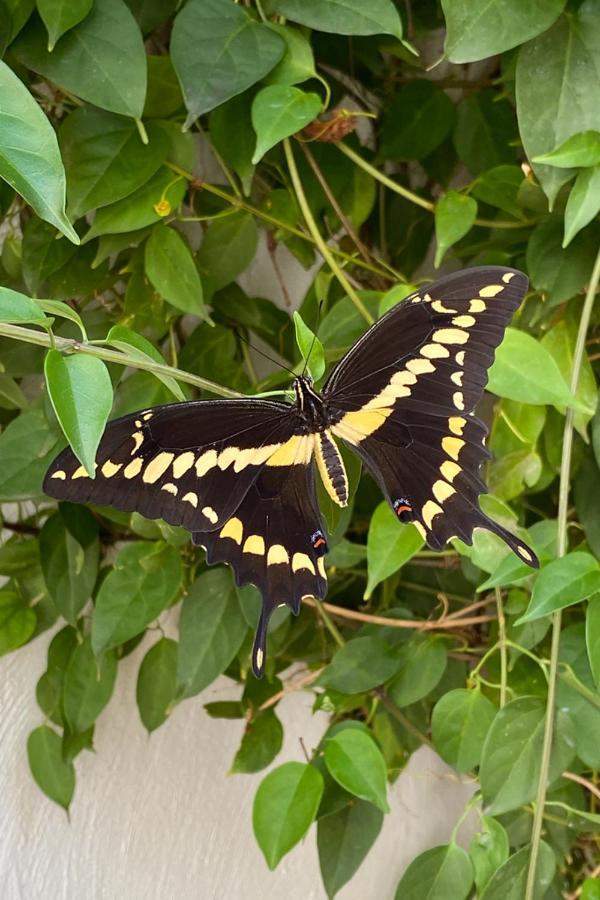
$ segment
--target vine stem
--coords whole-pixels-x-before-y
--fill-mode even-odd
[[[313,604],[324,625],[340,648],[345,646],[345,641],[337,627],[330,617],[326,608],[317,597],[313,597],[314,602]]]
[[[506,630],[506,622],[501,591],[496,586],[495,593],[498,623],[498,642],[500,654],[501,677],[500,681],[501,685],[500,696],[500,709],[506,704],[507,684],[507,653]]]
[[[430,212],[434,212],[436,204],[422,197],[401,185],[381,172],[344,143],[338,141],[336,145],[341,152],[374,178],[391,190],[413,203]],[[531,225],[531,221],[516,221],[492,220],[476,218],[473,224],[490,228],[502,228],[506,229],[521,228]]]
[[[558,611],[552,615],[552,638],[550,660],[548,675],[548,693],[542,754],[531,839],[531,846],[526,891],[524,900],[533,900],[536,883],[536,874],[543,820],[554,727],[555,704],[559,657],[562,614]],[[567,523],[570,469],[572,452],[574,411],[570,406],[566,412],[560,470],[558,511],[558,538],[557,557],[563,557],[567,551]],[[576,395],[582,364],[586,337],[595,297],[600,281],[600,248],[595,262],[586,294],[581,315],[574,354],[570,386],[572,395]]]
[[[218,395],[230,398],[243,398],[245,395],[203,378],[173,367],[150,360],[142,360],[122,352],[81,341],[54,336],[17,325],[5,323],[0,323],[0,335],[17,340],[43,347],[50,348],[54,347],[63,352],[72,353],[80,353],[97,357],[105,361],[150,372],[156,375],[166,375]]]
[[[319,231],[309,206],[299,175],[289,138],[285,138],[283,143],[287,163],[297,200],[309,230],[322,256],[329,266],[344,290],[367,323],[372,324],[374,320],[353,288],[335,259],[328,245]]]
[[[289,233],[314,246],[316,242],[311,235],[257,207],[243,199],[229,193],[218,186],[207,182],[175,164],[168,162],[164,164],[173,171],[189,181],[192,186],[217,196],[235,208],[245,210],[255,217]],[[392,281],[396,279],[401,280],[400,276],[385,269],[370,263],[358,256],[352,255],[334,246],[329,248],[332,254],[347,262]]]

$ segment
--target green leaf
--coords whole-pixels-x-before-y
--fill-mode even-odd
[[[294,310],[293,319],[295,328],[296,342],[308,371],[311,373],[314,381],[318,381],[324,373],[325,369],[325,354],[323,346],[314,333],[305,323],[298,312]]]
[[[594,769],[600,767],[600,710],[597,702],[595,682],[589,665],[584,623],[580,622],[563,629],[561,637],[560,656],[560,663],[570,667],[578,680],[590,692],[585,696],[568,681],[566,675],[560,676],[557,686],[557,707],[565,712],[575,728],[577,754],[584,764]]]
[[[539,4],[524,4],[517,0],[490,0],[474,9],[469,0],[442,0],[442,7],[446,21],[445,54],[452,63],[472,62],[496,55],[525,42],[546,31],[559,16],[565,4],[565,0],[544,0]]]
[[[246,212],[239,212],[214,221],[206,232],[196,258],[201,274],[205,273],[213,290],[217,291],[234,281],[247,267],[254,257],[258,242],[258,232],[255,220],[251,214]]]
[[[269,10],[308,27],[320,31],[346,35],[362,35],[389,34],[402,39],[402,25],[398,12],[390,0],[372,0],[367,5],[361,0],[305,0],[268,0],[266,5]]]
[[[135,118],[141,118],[146,94],[146,59],[142,36],[135,20],[123,0],[94,0],[92,9],[85,19],[67,33],[51,53],[47,50],[45,29],[39,19],[32,20],[11,48],[19,62],[77,96],[103,109]]]
[[[570,380],[577,338],[577,330],[578,322],[573,318],[569,319],[563,318],[547,331],[541,342],[554,358],[566,383]],[[576,428],[581,434],[585,435],[587,425],[596,410],[598,399],[598,390],[594,373],[586,352],[584,350],[576,394],[577,399],[580,405],[580,411],[575,414],[574,423]],[[564,412],[564,408],[558,410]]]
[[[107,344],[140,360],[157,362],[163,365],[167,365],[166,361],[160,352],[145,338],[124,325],[116,325],[111,328],[106,338]],[[152,372],[178,400],[183,402],[186,398],[177,381],[171,376],[157,372]]]
[[[315,63],[312,48],[308,37],[299,29],[273,22],[266,22],[267,26],[284,40],[286,48],[282,59],[266,77],[264,81],[268,84],[280,84],[291,85],[300,83],[310,78],[316,77]]]
[[[404,526],[400,524],[397,517],[386,502],[381,502],[375,510],[370,521],[367,543],[368,579],[363,599],[369,599],[375,587],[390,575],[396,572],[423,547],[425,541],[414,526]]]
[[[27,742],[27,751],[30,768],[34,779],[42,791],[52,800],[67,810],[71,802],[75,786],[75,772],[72,763],[63,759],[61,738],[54,730],[47,726],[42,726],[32,731]]]
[[[537,289],[548,292],[548,300],[554,306],[572,297],[584,287],[590,277],[597,247],[595,236],[588,230],[577,236],[566,250],[562,250],[562,239],[563,225],[560,216],[545,218],[535,229],[529,240],[527,250],[527,265],[532,284]]]
[[[436,268],[440,265],[448,248],[456,243],[469,232],[475,220],[477,213],[477,203],[473,198],[455,191],[449,191],[437,203],[435,209],[435,230],[437,246],[434,264]]]
[[[555,360],[545,347],[532,336],[522,331],[508,327],[502,342],[496,351],[495,361],[489,371],[488,389],[499,396],[522,402],[533,404],[579,405],[572,396]]]
[[[0,546],[0,575],[10,577],[39,567],[40,563],[39,543],[37,539],[23,539],[16,535]]]
[[[108,703],[112,694],[117,671],[117,658],[114,651],[104,653],[99,659],[95,657],[89,636],[73,650],[65,675],[63,694],[64,715],[72,733],[80,734],[92,726],[101,712]]]
[[[582,885],[580,900],[600,900],[600,878],[586,878]]]
[[[2,107],[0,111],[0,176],[19,193],[41,218],[55,226],[75,244],[79,244],[79,238],[66,216],[65,209],[65,174],[54,130],[39,106],[19,79],[5,63],[0,60],[0,94],[2,98]]]
[[[135,231],[157,222],[174,211],[181,202],[185,194],[187,185],[182,177],[175,176],[171,170],[162,166],[149,181],[131,195],[98,211],[91,227],[84,237],[83,242],[87,243],[93,238],[100,235],[122,233]]]
[[[49,350],[45,358],[44,371],[47,390],[59,423],[74,452],[89,475],[95,478],[95,455],[112,407],[113,396],[111,379],[103,361],[97,358],[78,354],[65,357],[57,350]]]
[[[469,848],[469,854],[474,872],[474,879],[478,894],[482,893],[487,884],[496,871],[509,857],[509,839],[505,828],[494,818],[482,815],[481,822],[482,829],[472,839]]]
[[[567,607],[586,599],[600,590],[600,567],[597,561],[591,554],[584,552],[572,552],[543,566],[536,579],[530,603],[524,615],[519,618],[515,624],[519,625],[549,615],[557,610]]]
[[[371,736],[362,730],[344,729],[325,741],[325,762],[331,775],[345,790],[361,799],[369,801],[385,813],[389,811],[386,795],[387,781],[387,771],[385,761],[379,748]]]
[[[75,245],[64,239],[57,240],[56,228],[36,217],[32,217],[24,228],[22,248],[22,270],[23,278],[28,289],[34,296],[38,295],[39,289],[50,276],[61,269],[77,251]]]
[[[433,745],[436,750],[448,764],[461,773],[469,772],[479,765],[483,747],[489,728],[496,714],[496,706],[476,688],[471,690],[461,689],[452,690],[442,696],[433,709],[431,725]]]
[[[565,210],[564,219],[564,237],[562,245],[565,249],[577,234],[588,224],[592,221],[600,210],[600,166],[596,166],[579,172],[571,189]]]
[[[209,119],[210,136],[214,146],[225,162],[234,170],[241,180],[244,193],[249,195],[255,166],[251,162],[256,143],[251,121],[251,108],[250,91],[236,96],[219,106],[211,112]]]
[[[306,93],[296,87],[284,85],[269,85],[258,92],[252,104],[252,124],[257,136],[256,148],[252,160],[253,165],[258,163],[265,153],[285,138],[298,132],[317,117],[322,109],[321,99],[317,93]]]
[[[427,696],[436,686],[442,677],[446,668],[447,660],[447,653],[445,645],[439,636],[424,636],[420,634],[416,634],[404,645],[397,652],[399,671],[390,684],[388,690],[396,705],[400,707],[408,706]]]
[[[231,767],[231,773],[241,773],[248,774],[257,772],[263,769],[272,762],[281,749],[283,741],[283,726],[273,710],[268,709],[258,713],[248,722],[239,748],[236,754]]]
[[[338,810],[319,819],[317,829],[317,842],[321,875],[328,898],[332,899],[353,876],[358,869],[379,835],[383,821],[383,813],[371,803],[363,800],[349,802]]]
[[[591,598],[586,611],[586,642],[589,665],[592,672],[595,684],[600,690],[600,593]]]
[[[550,152],[533,157],[532,162],[543,163],[560,168],[593,167],[600,163],[600,131],[588,130],[573,135],[556,148]]]
[[[414,79],[399,88],[393,97],[383,117],[381,155],[386,159],[405,160],[425,158],[442,143],[451,131],[455,116],[454,106],[445,92],[431,81],[423,79]]]
[[[499,165],[482,174],[473,185],[472,193],[478,200],[501,209],[517,218],[523,218],[523,211],[518,204],[518,192],[523,180],[523,174],[519,166],[507,165]]]
[[[596,51],[600,37],[600,25],[594,0],[584,0],[576,12],[559,18],[553,26],[525,45],[519,53],[516,70],[516,93],[519,128],[524,148],[530,160],[560,145],[573,134],[590,129],[600,131],[600,60]],[[559,189],[573,174],[568,170],[534,163],[533,167],[552,208]],[[538,19],[538,11],[531,8],[532,13]]]
[[[541,762],[545,716],[545,701],[538,697],[518,697],[499,710],[490,728],[484,745],[479,774],[482,794],[489,813],[495,815],[510,811],[532,800],[536,794]],[[559,708],[552,751],[548,781],[552,782],[569,766],[575,754],[575,731],[565,713]]]
[[[37,622],[36,614],[16,592],[2,587],[0,591],[0,656],[11,651],[24,644],[34,633]]]
[[[142,632],[173,600],[179,588],[181,579],[181,561],[177,548],[162,543],[134,542],[120,550],[115,561],[114,568],[103,581],[97,596],[92,618],[92,646],[96,654],[120,645]]]
[[[5,287],[0,287],[0,321],[10,323],[24,324],[28,323],[49,324],[43,311],[37,303],[25,295]]]
[[[170,56],[163,56],[147,55],[148,71],[148,84],[143,117],[155,117],[163,119],[176,113],[183,107],[183,98],[180,86]]]
[[[477,592],[487,591],[494,587],[519,583],[521,580],[532,576],[532,569],[521,561],[515,554],[509,553],[493,571],[490,577],[477,587]],[[544,520],[534,524],[526,536],[532,544],[539,558],[542,563],[548,561],[556,555],[557,533],[557,524],[555,520]]]
[[[37,408],[20,415],[8,424],[0,435],[0,457],[2,464],[0,475],[0,501],[14,500],[19,501],[42,496],[42,482],[48,466],[56,454],[56,436],[49,431],[48,425],[42,411]]]
[[[238,652],[247,631],[247,626],[241,613],[237,595],[230,571],[222,567],[200,575],[193,584],[183,602],[179,625],[180,633],[177,666],[178,693],[184,697],[190,697],[199,693],[224,671]]]
[[[37,0],[37,8],[40,16],[48,32],[48,51],[52,51],[61,36],[80,22],[89,14],[93,4],[93,0]]]
[[[398,885],[394,900],[449,900],[466,900],[472,885],[473,878],[471,866],[467,852],[453,842],[452,843],[435,847],[420,854],[410,863]]]
[[[256,839],[270,869],[274,869],[282,858],[300,841],[314,820],[323,792],[324,784],[322,775],[314,766],[297,762],[288,762],[270,772],[262,781],[255,796],[253,808],[253,828]]]
[[[100,551],[97,522],[86,508],[62,504],[58,512],[47,519],[40,534],[40,556],[45,585],[58,611],[71,625],[76,626],[79,615],[91,597],[97,577]]]
[[[331,688],[345,694],[353,694],[368,690],[390,679],[398,670],[401,663],[395,650],[378,637],[357,637],[338,650],[329,664],[319,677],[317,684]]]
[[[165,160],[168,148],[167,134],[158,124],[150,122],[146,126],[148,143],[144,145],[134,122],[129,118],[88,106],[74,110],[64,121],[59,132],[60,145],[67,168],[67,193],[69,214],[76,219],[93,209],[109,205],[127,197],[148,182]]]
[[[162,637],[148,650],[139,668],[136,690],[136,698],[141,720],[145,728],[150,733],[164,723],[170,712],[176,696],[177,643],[170,639]]]
[[[513,107],[506,100],[502,100],[496,91],[490,89],[470,93],[458,103],[456,126],[453,133],[453,140],[458,156],[473,175],[487,174],[487,170],[492,170],[504,163],[510,163],[515,161],[514,149],[509,145],[518,138]],[[519,174],[522,182],[523,176],[521,170],[516,167]]]
[[[153,230],[145,246],[144,262],[146,275],[159,294],[173,306],[183,312],[200,316],[204,315],[202,284],[188,245],[183,237],[171,227],[157,226]]]
[[[531,847],[527,845],[516,852],[495,872],[481,896],[481,900],[521,900],[525,897],[531,852]],[[533,900],[543,900],[552,882],[556,866],[556,858],[552,848],[541,839],[539,846]]]
[[[171,36],[171,58],[181,84],[188,113],[185,128],[189,127],[198,117],[244,91],[269,73],[280,60],[285,50],[285,44],[281,37],[266,26],[257,22],[243,9],[228,0],[190,0],[176,17]]]

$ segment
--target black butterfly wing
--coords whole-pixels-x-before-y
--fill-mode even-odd
[[[239,505],[264,465],[289,469],[298,451],[300,438],[295,436],[297,420],[290,406],[268,401],[242,399],[221,401],[200,401],[166,405],[127,416],[109,423],[97,451],[95,479],[91,479],[69,448],[65,449],[52,464],[45,477],[44,492],[56,499],[110,505],[125,511],[137,511],[149,518],[161,518],[173,525],[181,525],[190,531],[213,530],[222,527]]]
[[[328,550],[316,498],[313,465],[311,461],[304,464],[282,469],[265,466],[249,490],[232,518],[218,531],[193,533],[194,542],[205,547],[209,564],[226,562],[234,569],[237,585],[253,583],[261,590],[263,604],[252,655],[253,669],[257,676],[262,675],[265,653],[266,635],[269,618],[276,607],[285,603],[297,616],[303,596],[325,597],[327,585],[323,556]]]
[[[438,550],[454,535],[471,544],[473,528],[481,526],[499,534],[523,560],[536,567],[537,560],[532,550],[480,511],[477,496],[486,490],[477,473],[482,461],[490,455],[484,446],[486,427],[472,415],[487,383],[487,372],[506,327],[527,290],[527,278],[519,271],[499,267],[480,267],[453,274],[411,295],[374,325],[342,360],[329,379],[323,391],[333,423],[332,431],[355,449],[379,483],[386,497],[401,520],[415,522],[432,548]]]

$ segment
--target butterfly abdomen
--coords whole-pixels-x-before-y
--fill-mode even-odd
[[[320,476],[327,491],[332,500],[340,506],[345,507],[348,501],[348,481],[343,461],[338,448],[331,436],[329,431],[321,431],[316,434],[315,449],[316,458]]]

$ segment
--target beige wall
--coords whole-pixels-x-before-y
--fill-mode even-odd
[[[0,660],[0,894],[3,900],[154,900],[319,900],[325,898],[319,874],[314,831],[270,874],[251,834],[252,799],[263,773],[255,776],[225,775],[241,737],[242,723],[210,719],[203,711],[203,702],[240,695],[233,683],[224,677],[203,695],[180,706],[167,723],[148,739],[135,706],[135,676],[148,641],[121,663],[114,697],[96,725],[96,753],[83,752],[76,762],[78,781],[69,823],[64,812],[41,794],[29,775],[25,747],[28,733],[43,720],[33,697],[36,681],[45,668],[46,635],[31,645]],[[404,867],[416,853],[446,840],[473,787],[458,783],[455,775],[425,747],[414,755],[407,769],[390,791],[391,812],[364,867],[338,897],[342,900],[390,900]],[[289,759],[302,760],[299,737],[309,749],[316,744],[327,722],[323,715],[311,715],[311,693],[291,695],[279,706],[285,729],[285,746],[275,765]]]

